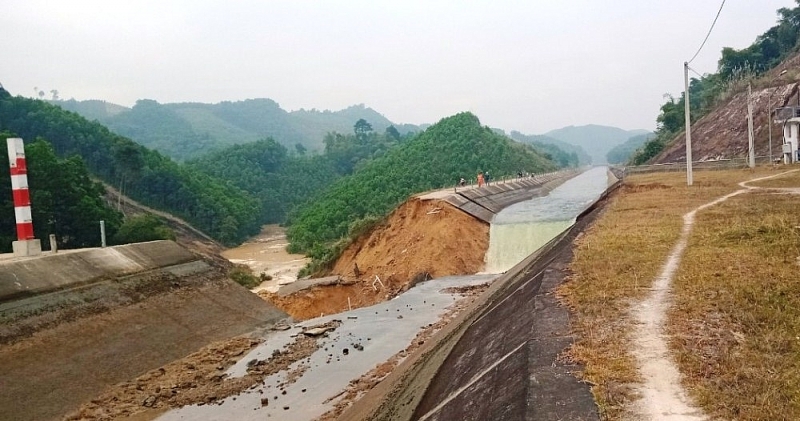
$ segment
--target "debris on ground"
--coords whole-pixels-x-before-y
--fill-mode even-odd
[[[103,420],[126,417],[151,409],[172,409],[194,404],[201,405],[223,404],[224,399],[244,393],[254,388],[268,376],[286,370],[294,363],[310,356],[320,347],[317,337],[299,335],[282,350],[276,349],[269,358],[262,360],[255,359],[248,362],[246,375],[230,379],[225,371],[263,340],[246,337],[240,337],[210,345],[193,354],[147,373],[133,380],[113,386],[100,396],[64,419],[69,420]],[[288,373],[285,385],[294,382],[309,367],[301,365]],[[341,325],[341,321],[334,320],[313,328],[332,330]],[[269,401],[262,399],[262,405],[267,405]]]

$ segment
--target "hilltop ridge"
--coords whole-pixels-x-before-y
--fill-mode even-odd
[[[299,145],[308,150],[319,151],[324,148],[323,138],[327,132],[351,133],[355,122],[363,118],[377,131],[383,132],[390,126],[394,126],[400,134],[421,131],[419,126],[408,124],[395,124],[377,111],[362,104],[354,105],[337,111],[310,109],[286,111],[274,100],[266,98],[256,98],[237,101],[224,101],[212,104],[195,102],[173,103],[160,103],[154,100],[142,99],[130,108],[98,100],[75,101],[48,101],[53,104],[77,113],[90,120],[96,120],[118,134],[129,138],[145,146],[159,151],[175,159],[182,160],[193,158],[208,152],[237,144],[249,143],[270,137],[292,150]]]

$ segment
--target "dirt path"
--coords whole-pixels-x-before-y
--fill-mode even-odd
[[[672,281],[688,242],[697,212],[709,208],[737,195],[761,188],[748,186],[747,183],[778,177],[788,173],[784,172],[775,175],[748,180],[739,184],[742,188],[696,208],[683,216],[683,228],[678,241],[672,249],[668,258],[654,284],[648,297],[634,308],[634,317],[637,324],[633,335],[636,347],[635,354],[644,382],[638,389],[640,396],[636,409],[644,419],[657,420],[661,419],[695,421],[707,419],[700,409],[694,406],[681,385],[679,372],[669,355],[666,336],[664,330],[667,311],[670,305],[670,290]]]
[[[281,285],[287,284],[296,281],[298,272],[311,260],[300,254],[291,254],[286,251],[287,241],[284,228],[274,224],[263,226],[261,232],[241,245],[224,251],[220,254],[233,263],[245,264],[252,270],[254,275],[258,276],[262,273],[271,277],[272,279],[261,283],[258,287],[254,288],[252,292],[267,291],[274,294]]]

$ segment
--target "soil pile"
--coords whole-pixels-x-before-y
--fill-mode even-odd
[[[302,320],[374,304],[391,298],[421,281],[442,276],[472,274],[479,272],[484,267],[484,257],[489,241],[489,226],[443,201],[412,198],[394,211],[382,225],[360,237],[344,251],[330,272],[341,277],[342,283],[338,285],[316,287],[283,297],[265,292],[258,293],[295,318]]]

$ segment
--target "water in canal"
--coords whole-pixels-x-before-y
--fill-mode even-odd
[[[512,205],[495,216],[490,231],[490,245],[487,254],[487,274],[468,276],[451,276],[422,283],[394,299],[368,307],[306,321],[285,332],[274,332],[266,336],[264,343],[251,351],[227,372],[232,377],[245,375],[247,362],[253,359],[264,359],[293,340],[291,335],[297,335],[301,326],[312,326],[337,318],[343,322],[331,335],[321,339],[322,347],[307,360],[292,364],[290,371],[305,363],[307,370],[297,381],[286,386],[286,394],[278,394],[273,386],[286,381],[287,371],[267,377],[263,384],[238,396],[225,399],[221,405],[194,405],[170,411],[160,417],[161,421],[216,420],[312,420],[332,408],[340,394],[351,380],[358,378],[407,347],[423,327],[438,320],[457,297],[442,290],[447,287],[490,282],[503,272],[522,260],[573,223],[577,215],[596,199],[609,184],[606,167],[592,168],[554,189],[548,196]],[[354,351],[353,342],[363,344],[363,350]],[[260,399],[265,396],[269,397],[269,404],[263,407]],[[353,350],[346,355],[342,353],[345,348]]]
[[[610,184],[607,167],[595,167],[567,181],[553,190],[546,196],[536,198],[509,206],[495,216],[490,227],[490,243],[486,258],[486,273],[502,273],[514,266],[573,224],[577,215],[588,207]]]

